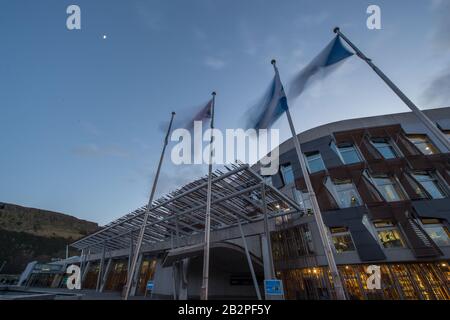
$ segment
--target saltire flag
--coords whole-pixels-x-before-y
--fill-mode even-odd
[[[290,99],[296,98],[302,94],[308,84],[314,76],[324,77],[336,69],[340,62],[354,55],[354,53],[350,52],[343,44],[339,35],[338,35],[303,69],[300,72],[292,81],[289,86],[289,90],[288,95]]]
[[[247,127],[257,129],[267,129],[286,111],[288,107],[286,95],[277,70],[275,66],[275,75],[270,85],[260,102],[250,109],[248,116],[248,120]]]
[[[289,99],[298,97],[305,89],[307,85],[314,76],[319,75],[324,76],[335,69],[329,67],[337,66],[340,62],[353,55],[342,43],[340,37],[336,36],[305,68],[300,71],[290,84]],[[275,75],[269,88],[264,95],[260,102],[249,110],[247,125],[248,128],[261,129],[267,129],[286,111],[288,107],[286,95],[279,75],[278,70],[275,65]]]

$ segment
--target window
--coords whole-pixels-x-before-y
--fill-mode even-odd
[[[281,170],[284,183],[286,185],[294,182],[294,176],[292,168],[293,167],[289,164],[285,164],[281,166]]]
[[[446,194],[445,193],[441,187],[437,179],[430,173],[424,172],[421,172],[417,173],[413,173],[413,176],[418,183],[425,189],[431,199],[438,199],[445,198]],[[423,196],[423,194],[422,190],[415,190],[418,194]]]
[[[355,247],[352,239],[350,233],[346,227],[332,227],[334,228],[330,228],[332,239],[336,252],[339,253],[346,252],[355,251]]]
[[[442,246],[450,246],[450,233],[447,227],[444,226],[439,219],[422,219],[422,222],[424,229],[430,237],[437,245]]]
[[[378,190],[386,201],[390,202],[403,200],[405,198],[402,191],[400,187],[396,181],[393,177],[385,176],[378,176],[371,178]]]
[[[293,187],[293,192],[294,198],[307,215],[312,215],[313,211],[311,201],[308,192],[306,191],[303,192],[294,188]]]
[[[327,177],[325,185],[328,190],[333,196],[337,203],[340,208],[345,208],[357,206],[361,205],[362,202],[358,193],[354,185],[350,179],[332,179],[329,177]]]
[[[399,248],[404,247],[404,243],[399,232],[398,228],[394,225],[392,221],[386,220],[380,220],[378,221],[374,221],[374,225],[376,229],[378,236],[380,242],[384,248]]]
[[[415,146],[415,147],[419,149],[423,154],[428,155],[434,154],[438,153],[438,151],[432,143],[431,143],[426,135],[408,135],[407,137],[411,143],[412,142]]]
[[[325,170],[325,166],[320,153],[318,152],[313,152],[315,153],[310,153],[306,154],[307,162],[310,173],[313,173]]]
[[[362,158],[354,145],[350,143],[345,143],[347,144],[341,144],[337,147],[339,151],[341,158],[342,159],[344,164],[349,164],[358,163],[362,161]]]
[[[377,138],[373,139],[370,140],[372,144],[385,159],[392,159],[397,157],[397,153],[391,143],[391,140],[386,138]]]

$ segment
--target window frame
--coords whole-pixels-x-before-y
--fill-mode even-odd
[[[332,245],[333,244],[332,248],[335,254],[356,253],[357,251],[356,246],[354,240],[348,227],[340,226],[336,227],[329,227],[328,230],[330,237]],[[353,248],[352,250],[342,251],[338,251],[334,242],[334,237],[338,237],[341,236],[348,236],[350,239],[352,243]],[[346,231],[334,232],[333,229],[339,229],[337,228],[342,228]]]
[[[348,165],[350,165],[360,163],[365,161],[365,160],[361,152],[355,143],[351,142],[341,142],[343,143],[335,144],[336,148],[336,150],[343,164]],[[353,148],[354,152],[359,160],[360,161],[356,162],[347,163],[343,155],[342,148]]]
[[[390,137],[370,137],[369,140],[371,144],[377,151],[382,157],[382,158],[386,160],[390,160],[399,158],[403,157],[403,155],[401,151]],[[386,147],[390,147],[392,149],[394,156],[395,157],[387,158],[383,154],[374,143],[383,143],[381,142],[376,142],[373,140],[383,140],[388,146]]]
[[[319,172],[328,170],[324,162],[321,154],[320,151],[316,151],[314,152],[310,152],[304,153],[304,155],[308,170],[310,174],[313,174]],[[320,159],[320,161],[322,164],[323,168],[320,170],[312,172],[309,159],[307,159],[311,156],[315,156],[314,155],[318,156],[318,158],[313,160],[315,161]]]
[[[406,238],[403,233],[400,227],[395,223],[391,220],[387,219],[379,219],[381,220],[376,220],[372,221],[372,223],[375,233],[377,237],[377,240],[381,247],[386,250],[399,249],[403,249],[407,248],[407,243]],[[401,246],[393,247],[386,247],[382,241],[380,237],[380,233],[383,232],[388,232],[391,231],[395,231],[398,233]],[[382,222],[387,222],[390,224],[383,226],[379,226],[379,228],[376,224]]]
[[[438,246],[449,247],[450,245],[450,230],[447,224],[444,223],[441,219],[435,218],[420,218],[420,223],[422,227],[426,233],[434,243]],[[436,242],[432,236],[430,234],[427,229],[427,228],[431,228],[429,227],[439,227],[443,229],[443,231],[447,236],[448,240],[448,244],[443,245]],[[434,223],[430,222],[425,223],[424,220],[428,220],[436,220]]]
[[[286,163],[281,165],[280,166],[281,176],[283,180],[283,183],[285,186],[288,185],[295,183],[295,177],[293,169],[291,163]],[[288,182],[287,181],[285,173],[285,171],[288,166],[291,169],[287,170],[291,173],[292,177],[292,181]]]
[[[446,185],[443,184],[441,179],[439,175],[438,176],[435,172],[429,171],[413,171],[412,170],[411,175],[415,182],[419,184],[419,185],[422,190],[420,191],[425,191],[425,198],[430,200],[447,198],[449,193],[448,194],[448,189]],[[428,190],[422,183],[423,181],[418,180],[416,176],[418,176],[419,175],[426,176],[430,177],[430,179],[425,181],[426,182],[433,182],[436,188],[441,192],[442,196],[443,197],[437,198],[433,197],[431,193]]]
[[[428,136],[427,134],[406,134],[406,137],[410,143],[412,143],[414,146],[421,154],[426,155],[431,155],[440,153],[439,149],[437,148]],[[421,148],[418,147],[418,145],[422,145],[423,144],[427,144],[430,149],[431,151],[432,149],[432,153],[428,154],[424,153]],[[414,138],[418,139],[422,138],[425,140],[422,142],[415,142],[411,139],[415,139]]]
[[[400,182],[395,175],[383,174],[376,175],[372,175],[368,174],[372,183],[380,194],[382,198],[384,201],[389,202],[395,202],[409,200],[408,194],[406,192]],[[376,183],[376,179],[389,179],[395,183],[389,185],[393,185],[399,199],[397,200],[388,200],[380,189],[378,184]],[[384,184],[382,186],[386,185],[388,184]],[[397,186],[397,188],[394,187]]]

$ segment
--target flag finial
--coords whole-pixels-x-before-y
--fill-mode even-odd
[[[276,60],[274,59],[272,59],[271,62],[272,65],[275,65],[276,64]]]
[[[334,33],[339,33],[340,29],[339,27],[335,27],[333,30]]]
[[[214,90],[212,93],[212,96],[216,96],[216,92]]]
[[[172,113],[172,115],[175,115],[176,114],[173,110]]]

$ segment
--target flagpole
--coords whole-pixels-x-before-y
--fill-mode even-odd
[[[150,195],[146,210],[138,238],[135,250],[133,255],[131,267],[128,271],[128,276],[125,295],[125,300],[128,300],[130,294],[131,288],[133,285],[133,281],[142,244],[149,215],[152,208],[153,199],[155,194],[156,188],[160,173],[161,168],[163,161],[166,148],[168,144],[169,136],[172,126],[175,113],[176,112],[172,112],[170,121],[164,141],[164,143],[153,184]]]
[[[211,117],[210,126],[211,132],[209,161],[208,170],[207,193],[207,198],[205,220],[205,233],[204,248],[203,271],[203,277],[201,291],[201,300],[208,300],[209,269],[210,237],[210,213],[211,209],[212,177],[212,165],[213,149],[212,144],[214,140],[213,132],[214,126],[215,100],[216,92],[212,92]]]
[[[286,113],[292,135],[295,148],[307,189],[312,205],[316,222],[324,249],[334,286],[337,299],[342,300],[346,300],[346,296],[343,287],[340,275],[336,264],[327,233],[327,229],[323,221],[321,212],[310,178],[305,159],[302,152],[301,147],[290,113],[289,108],[286,108]],[[279,77],[279,73],[276,64],[276,60],[272,60],[271,62],[274,68],[277,77]]]
[[[339,27],[335,27],[333,31],[337,34],[356,52],[357,56],[366,62],[373,70],[394,92],[411,110],[417,117],[432,133],[444,146],[447,150],[447,152],[450,152],[450,142],[446,136],[437,126],[433,121],[429,118],[407,97],[386,75],[373,63],[371,59],[365,56],[346,36],[342,34]]]

